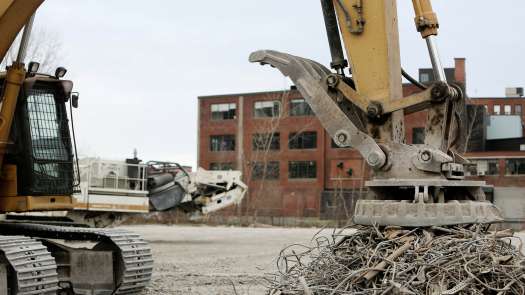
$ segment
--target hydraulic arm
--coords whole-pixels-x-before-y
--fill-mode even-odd
[[[481,181],[469,181],[464,179],[464,165],[468,162],[460,156],[465,146],[465,129],[461,127],[465,117],[464,94],[462,86],[448,83],[438,53],[436,39],[439,23],[429,0],[413,0],[416,28],[426,40],[435,76],[434,82],[428,86],[419,84],[421,92],[405,97],[402,92],[402,75],[412,80],[401,68],[396,0],[365,1],[361,0],[321,0],[321,4],[332,58],[331,66],[335,72],[314,61],[280,52],[265,50],[252,53],[249,61],[273,65],[293,81],[334,141],[340,146],[353,147],[359,151],[374,173],[366,184],[370,192],[366,199],[358,201],[354,218],[355,223],[370,224],[412,226],[440,225],[466,223],[487,223],[502,220],[496,207],[486,201],[482,188],[486,184]],[[428,117],[426,124],[424,144],[416,145],[405,144],[404,115],[427,109]],[[344,57],[343,47],[349,60]]]

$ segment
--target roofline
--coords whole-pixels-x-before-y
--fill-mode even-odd
[[[211,99],[228,98],[238,96],[252,96],[264,94],[277,94],[289,91],[294,92],[299,90],[296,89],[285,89],[281,90],[261,91],[254,92],[236,93],[223,94],[198,96],[199,101],[201,99]],[[521,97],[469,97],[468,100],[473,100],[480,99],[478,100],[504,99],[525,99],[525,95]],[[414,84],[408,83],[403,83],[403,85],[412,85]]]
[[[254,92],[238,93],[225,94],[213,95],[208,95],[200,96],[196,97],[200,100],[201,99],[208,99],[223,98],[227,98],[235,96],[252,96],[264,94],[278,94],[286,92],[295,92],[298,90],[296,89],[285,89],[281,90],[263,91]]]

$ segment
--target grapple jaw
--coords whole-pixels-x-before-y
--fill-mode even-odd
[[[270,50],[261,50],[251,54],[249,58],[250,62],[257,62],[263,64],[268,64],[276,68],[292,80],[323,126],[338,145],[342,147],[351,146],[359,151],[363,157],[371,167],[378,168],[386,164],[386,155],[380,146],[376,143],[374,139],[364,132],[361,120],[357,115],[349,115],[343,111],[337,101],[337,92],[329,90],[327,85],[329,77],[333,76],[331,71],[322,65],[314,61],[288,54]]]

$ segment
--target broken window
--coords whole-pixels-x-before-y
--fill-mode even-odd
[[[213,151],[234,151],[235,149],[235,135],[212,135],[214,136],[210,136],[210,150]]]
[[[279,166],[279,162],[277,161],[271,161],[267,162],[256,162],[253,164],[252,173],[252,179],[255,180],[272,180],[279,179],[280,171]]]
[[[316,174],[316,162],[314,161],[290,161],[288,165],[289,174],[289,178],[292,179],[314,179],[317,177]]]
[[[272,101],[256,101],[254,104],[254,117],[260,117],[258,118],[267,117],[278,117],[280,113],[280,101],[276,100]]]
[[[289,136],[289,149],[312,149],[316,148],[317,144],[317,133],[314,131],[306,131],[308,132],[294,133],[290,133]]]
[[[253,134],[252,141],[253,150],[279,150],[280,148],[280,133],[265,133],[263,134]]]
[[[212,104],[211,107],[211,119],[214,120],[228,120],[235,119],[236,113],[236,104],[234,103],[225,103],[221,104]]]
[[[507,159],[506,162],[506,175],[525,175],[525,159]]]
[[[304,98],[299,98],[301,99],[292,99],[290,102],[290,116],[309,116],[314,115],[314,114],[308,103],[306,102]]]

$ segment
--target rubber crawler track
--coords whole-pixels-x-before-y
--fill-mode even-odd
[[[9,234],[18,233],[37,238],[74,240],[81,241],[103,241],[112,243],[116,249],[114,252],[120,260],[121,270],[121,275],[116,285],[117,287],[113,294],[116,295],[123,295],[140,294],[147,286],[152,277],[153,265],[153,260],[150,245],[139,235],[128,231],[117,229],[98,229],[58,226],[37,224],[17,223],[0,223],[0,232]],[[39,294],[46,295],[55,293],[27,293],[28,294]],[[26,293],[19,293],[21,295]]]
[[[0,236],[0,250],[12,269],[12,276],[11,280],[15,283],[11,286],[17,295],[56,295],[58,288],[58,282],[57,267],[54,259],[41,242],[25,236]]]

